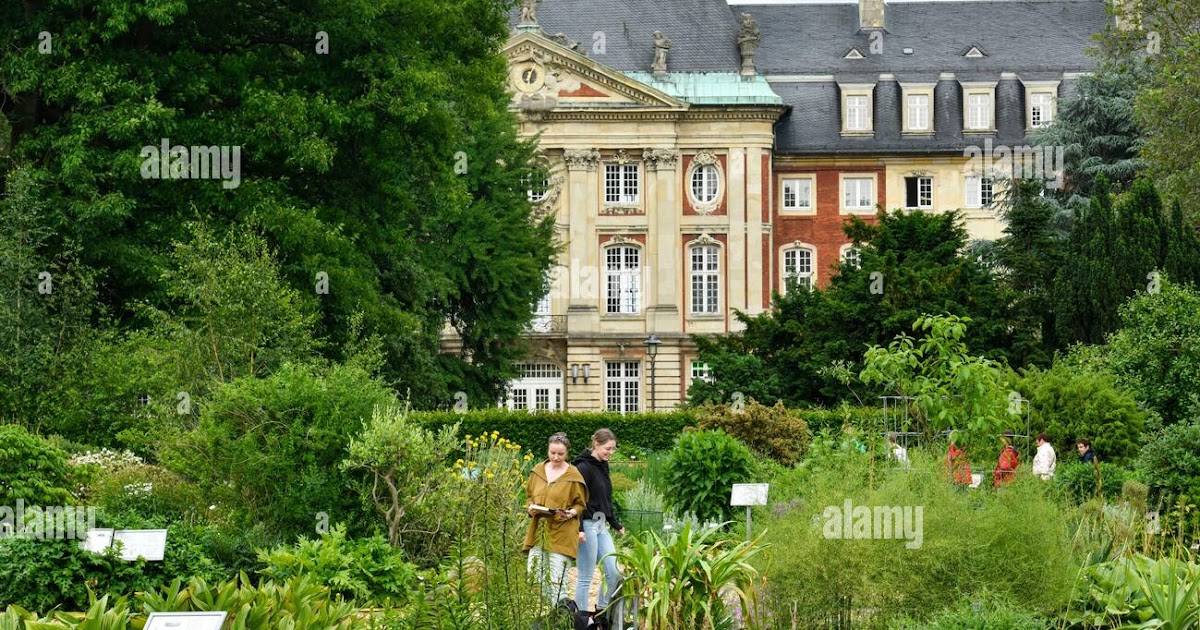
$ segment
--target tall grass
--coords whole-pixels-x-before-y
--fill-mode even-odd
[[[913,464],[906,470],[873,462],[868,454],[839,455],[804,475],[801,497],[766,517],[766,542],[772,546],[763,559],[771,562],[766,593],[778,627],[820,627],[839,617],[852,620],[854,627],[882,627],[890,620],[937,611],[958,602],[962,596],[986,591],[1019,603],[1036,612],[1053,613],[1067,605],[1078,565],[1073,561],[1066,518],[1048,486],[1023,470],[1016,481],[1000,490],[985,487],[974,489],[953,486],[944,475],[941,453],[926,453],[915,449],[909,452]],[[909,506],[922,508],[921,547],[909,549],[905,540],[825,538],[823,510],[828,506],[841,507],[848,498],[857,506]]]

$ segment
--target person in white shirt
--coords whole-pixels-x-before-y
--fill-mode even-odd
[[[1053,448],[1049,443],[1046,434],[1042,433],[1037,438],[1038,447],[1033,462],[1032,470],[1035,475],[1044,480],[1049,480],[1053,478],[1056,466],[1056,454]]]
[[[905,448],[899,445],[896,440],[897,435],[894,431],[887,434],[887,440],[892,456],[900,462],[901,466],[906,468],[911,464]]]

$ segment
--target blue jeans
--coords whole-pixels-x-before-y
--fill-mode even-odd
[[[577,582],[575,592],[575,602],[580,610],[589,610],[589,591],[597,564],[602,562],[605,579],[608,588],[600,590],[596,610],[600,611],[607,607],[620,578],[614,556],[615,548],[611,533],[605,521],[585,520],[584,525],[585,541],[579,544],[577,556]]]

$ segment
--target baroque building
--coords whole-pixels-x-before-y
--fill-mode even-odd
[[[529,197],[539,212],[553,214],[564,251],[528,333],[533,350],[504,402],[510,409],[668,410],[686,399],[689,383],[707,376],[689,337],[738,331],[735,310],[755,315],[769,308],[771,294],[826,285],[839,264],[853,264],[854,253],[841,228],[850,215],[870,221],[879,207],[962,212],[972,238],[996,239],[1004,229],[993,203],[993,180],[1019,169],[1052,175],[1061,169],[1061,152],[1030,150],[1029,136],[1055,119],[1057,104],[1092,65],[1084,50],[1109,19],[1104,0],[1056,0],[808,4],[728,6],[724,0],[526,0],[513,17],[513,35],[503,48],[522,134],[538,138],[550,179],[530,184]],[[448,332],[443,347],[457,346]]]

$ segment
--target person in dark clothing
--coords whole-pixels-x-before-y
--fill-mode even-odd
[[[1088,439],[1079,439],[1077,442],[1077,448],[1080,455],[1080,463],[1090,464],[1096,459],[1095,454]]]
[[[596,611],[602,611],[608,606],[612,592],[620,580],[614,556],[615,548],[610,529],[615,529],[624,536],[625,531],[616,517],[612,503],[612,484],[609,471],[609,461],[617,446],[615,435],[608,429],[599,429],[594,433],[592,446],[572,461],[583,477],[588,489],[588,499],[580,526],[584,535],[576,555],[577,569],[577,581],[575,593],[575,602],[579,611],[589,611],[589,591],[597,564],[602,563],[607,589],[601,589],[598,597]]]

